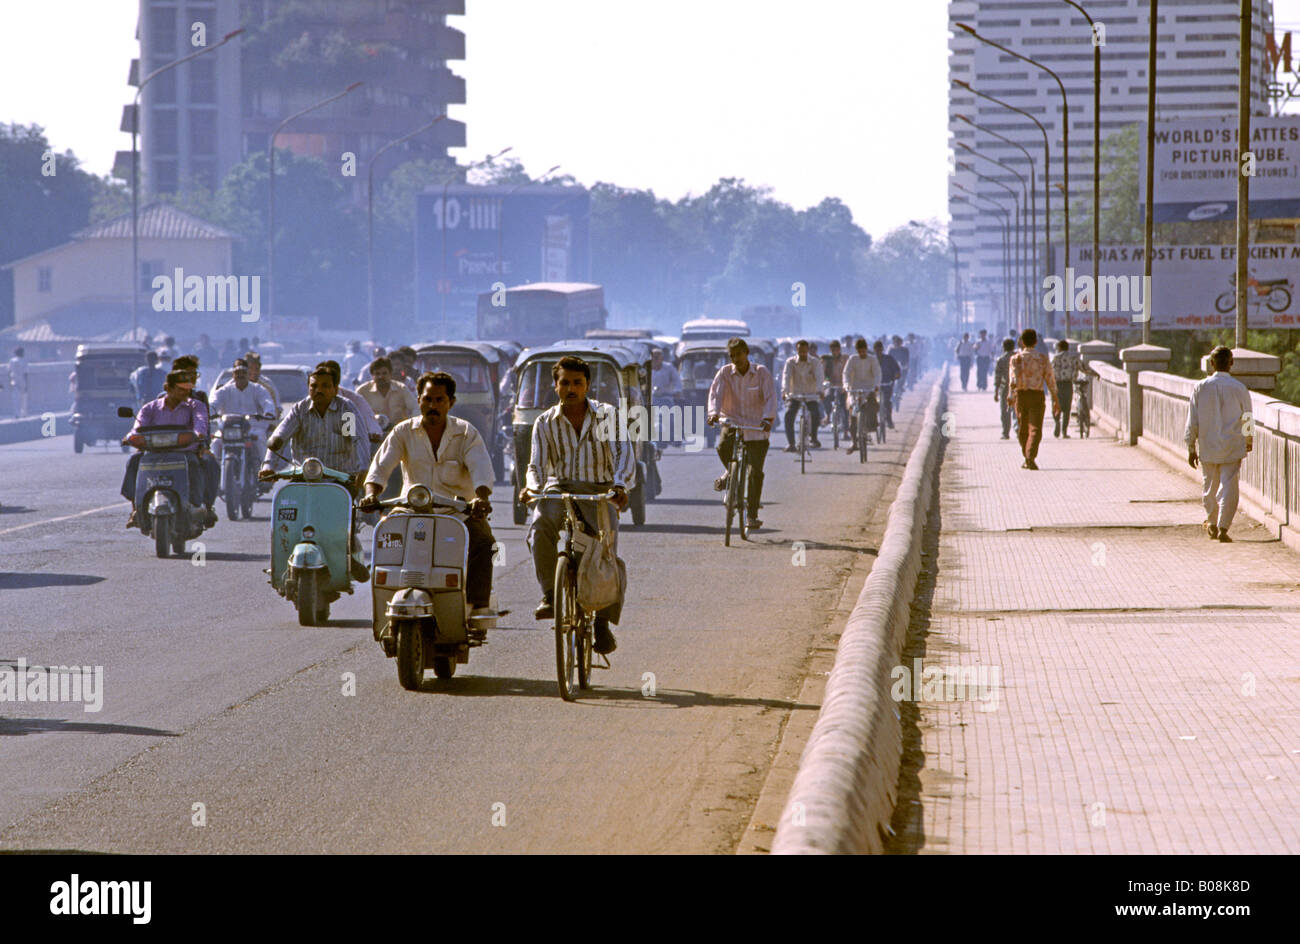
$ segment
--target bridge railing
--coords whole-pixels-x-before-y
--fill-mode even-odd
[[[1240,483],[1243,509],[1260,520],[1290,546],[1300,549],[1300,408],[1252,390],[1253,449],[1242,463]],[[1101,376],[1094,399],[1094,413],[1104,427],[1115,430],[1117,437],[1127,440],[1131,418],[1128,383],[1137,384],[1137,416],[1135,426],[1141,430],[1138,444],[1179,471],[1200,482],[1200,474],[1188,465],[1184,434],[1190,400],[1196,380],[1158,371],[1129,372],[1097,361],[1090,364]]]

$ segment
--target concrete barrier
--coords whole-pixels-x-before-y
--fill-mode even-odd
[[[892,818],[902,755],[902,717],[890,694],[890,672],[900,661],[910,621],[910,611],[921,566],[923,535],[930,509],[942,433],[941,429],[950,365],[944,362],[926,408],[921,434],[911,453],[889,514],[879,553],[840,640],[818,719],[806,746],[772,846],[773,854],[877,853],[883,851],[883,833]]]

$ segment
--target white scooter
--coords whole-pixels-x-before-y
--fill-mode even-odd
[[[495,593],[489,607],[492,615],[471,617],[465,594],[469,540],[469,532],[461,516],[450,512],[467,513],[469,504],[458,499],[433,494],[425,485],[412,485],[401,498],[380,501],[379,506],[390,511],[376,524],[373,536],[372,579],[372,611],[374,636],[388,657],[396,657],[399,683],[407,690],[419,690],[426,668],[432,668],[438,679],[452,678],[457,665],[467,663],[470,649],[485,644],[487,631],[497,625]]]

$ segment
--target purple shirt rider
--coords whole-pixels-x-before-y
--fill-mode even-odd
[[[201,443],[208,436],[208,417],[200,402],[190,398],[179,403],[175,409],[168,409],[165,402],[166,394],[146,403],[138,411],[131,434],[136,434],[144,427],[162,425],[176,425],[189,427],[196,435],[195,441],[178,451],[197,452]]]

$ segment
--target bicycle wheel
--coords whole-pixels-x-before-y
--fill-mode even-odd
[[[799,436],[799,452],[800,458],[801,474],[805,474],[809,446],[808,439],[808,430],[809,416],[806,403],[801,406],[799,417],[799,423],[800,427]]]
[[[839,443],[840,415],[838,398],[833,395],[832,399],[831,420],[832,431],[833,449],[838,452]]]
[[[859,412],[858,433],[858,451],[860,464],[865,464],[867,460],[867,451],[870,435],[865,423],[865,410]]]
[[[1078,404],[1078,416],[1079,434],[1081,438],[1088,438],[1090,431],[1090,402],[1081,398]]]
[[[576,612],[575,586],[568,555],[560,555],[557,561],[553,589],[553,598],[557,677],[560,695],[564,701],[574,701],[574,686],[577,663],[577,654],[575,642]]]
[[[747,462],[742,440],[740,447],[740,459],[733,462],[733,474],[736,481],[736,510],[739,517],[739,527],[741,539],[748,540],[749,533],[746,490]]]
[[[584,613],[579,620],[580,626],[575,633],[577,674],[578,685],[581,690],[590,690],[590,684],[594,635],[594,616]]]
[[[733,458],[728,467],[728,478],[725,503],[726,510],[725,519],[724,546],[730,546],[730,540],[734,517],[737,510],[737,477],[735,473],[736,463],[733,451]],[[733,450],[735,447],[733,439]]]

